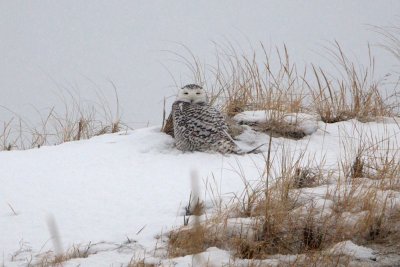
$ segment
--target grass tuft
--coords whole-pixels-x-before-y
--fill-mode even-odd
[[[294,264],[328,264],[332,266],[349,264],[351,257],[344,255],[337,255],[330,251],[335,244],[348,240],[360,245],[367,246],[383,243],[393,248],[400,237],[400,226],[398,222],[400,214],[400,205],[393,204],[393,199],[400,196],[400,192],[397,181],[400,177],[397,150],[393,152],[387,139],[373,140],[364,137],[359,143],[360,147],[353,153],[347,150],[347,155],[338,166],[343,166],[338,171],[327,170],[322,167],[310,167],[312,160],[305,158],[305,153],[300,153],[296,156],[283,149],[280,158],[266,156],[266,168],[262,181],[255,185],[249,185],[244,173],[240,173],[246,187],[241,195],[235,196],[235,200],[227,210],[218,212],[214,215],[195,225],[189,225],[169,233],[168,252],[170,257],[175,257],[200,253],[210,247],[217,247],[231,251],[236,259],[262,260],[274,258],[278,255],[297,255]],[[309,194],[311,188],[315,189],[318,194]],[[369,155],[376,155],[372,159]]]
[[[52,145],[72,141],[77,141],[90,138],[96,136],[111,133],[115,133],[123,129],[129,129],[121,120],[118,96],[115,86],[112,84],[115,91],[116,106],[115,110],[111,109],[110,105],[101,94],[98,94],[98,103],[94,102],[81,100],[77,94],[67,90],[67,96],[63,95],[60,96],[64,103],[64,111],[55,108],[51,108],[45,113],[38,111],[36,112],[40,117],[40,125],[34,125],[17,114],[5,108],[12,113],[15,117],[6,122],[3,122],[3,129],[0,133],[0,150],[20,150],[34,148],[39,148],[44,145]]]

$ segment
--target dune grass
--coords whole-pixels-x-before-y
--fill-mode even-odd
[[[62,109],[52,107],[43,112],[36,110],[40,123],[34,125],[28,120],[6,108],[13,116],[10,120],[3,122],[3,128],[0,134],[0,151],[8,150],[20,150],[34,148],[39,148],[44,145],[53,145],[71,141],[77,141],[108,133],[113,133],[130,128],[121,121],[121,115],[119,101],[116,86],[112,84],[115,94],[115,103],[111,105],[101,92],[97,93],[98,97],[97,101],[86,101],[80,98],[78,94],[63,88],[64,94],[59,93],[64,105]],[[111,106],[115,107],[114,110]]]
[[[265,260],[278,254],[287,255],[297,255],[291,264],[301,264],[312,263],[316,265],[324,263],[330,266],[348,261],[349,257],[340,257],[328,252],[333,245],[343,241],[350,240],[359,245],[384,244],[388,246],[395,246],[400,237],[400,205],[393,203],[394,199],[400,197],[399,180],[400,182],[399,158],[396,151],[387,154],[388,147],[378,148],[378,146],[388,141],[383,139],[371,144],[369,140],[364,140],[358,150],[346,153],[347,157],[337,164],[338,170],[327,170],[322,166],[312,167],[306,162],[313,162],[302,153],[295,157],[286,151],[282,151],[280,159],[266,159],[266,169],[260,183],[250,188],[246,182],[243,192],[229,208],[207,217],[201,221],[170,232],[169,236],[168,251],[170,257],[175,257],[199,253],[210,247],[217,247],[231,251],[236,259]],[[315,189],[319,194],[312,194]],[[385,143],[392,149],[392,145]],[[368,156],[375,155],[374,159]],[[244,182],[248,177],[243,177]]]
[[[184,226],[169,233],[168,252],[171,258],[199,253],[213,246],[233,252],[234,259],[246,259],[251,261],[248,266],[263,266],[263,260],[274,258],[278,255],[296,255],[292,258],[280,261],[281,266],[348,266],[352,260],[350,256],[334,254],[330,249],[339,242],[350,240],[357,244],[366,246],[383,244],[392,248],[400,238],[400,205],[394,203],[395,199],[400,197],[400,164],[396,144],[391,144],[388,138],[373,141],[366,133],[359,138],[359,143],[348,146],[357,150],[347,151],[344,159],[338,159],[337,168],[327,169],[323,166],[311,166],[312,158],[305,158],[305,152],[295,157],[286,151],[280,151],[281,159],[272,156],[271,145],[264,155],[266,167],[262,178],[256,186],[244,182],[243,194],[235,197],[228,209],[217,209],[215,214],[206,217],[200,222]],[[376,78],[374,72],[374,60],[370,46],[368,56],[371,65],[365,67],[351,62],[337,41],[327,51],[341,75],[335,76],[317,65],[312,64],[309,71],[305,69],[301,71],[291,60],[286,46],[276,50],[279,66],[269,64],[273,60],[261,44],[261,57],[255,51],[249,55],[240,54],[230,46],[217,49],[215,66],[205,66],[192,54],[184,63],[190,66],[193,79],[209,91],[212,104],[219,106],[228,119],[244,111],[267,110],[274,114],[265,124],[279,136],[287,136],[288,129],[294,126],[283,120],[286,114],[302,112],[317,115],[324,123],[335,123],[352,119],[362,122],[378,121],[383,117],[398,117],[397,83],[389,84],[384,82],[385,78]],[[391,41],[389,51],[397,55],[398,37],[385,33]],[[306,193],[315,190],[322,192],[322,196],[308,197]],[[387,94],[388,86],[394,93]],[[248,181],[244,173],[241,180]],[[343,137],[343,142],[349,141]]]

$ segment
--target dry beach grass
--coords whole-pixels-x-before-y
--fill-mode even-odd
[[[369,133],[363,133],[356,144],[349,145],[349,151],[343,159],[338,160],[336,169],[327,169],[323,166],[311,167],[303,162],[312,162],[312,158],[304,158],[306,154],[300,154],[297,158],[285,151],[281,151],[281,159],[271,158],[271,148],[264,154],[266,167],[261,180],[255,187],[245,183],[243,192],[228,209],[220,210],[197,223],[173,231],[169,233],[168,253],[171,258],[199,253],[210,247],[218,247],[232,252],[234,259],[248,259],[248,266],[274,266],[268,259],[278,259],[278,266],[357,266],[354,258],[348,255],[332,252],[332,247],[342,241],[351,240],[356,244],[395,251],[399,249],[397,243],[400,238],[400,206],[398,202],[400,177],[398,145],[390,142],[389,137],[378,140],[369,138]],[[304,69],[300,75],[295,64],[290,61],[289,53],[286,47],[276,53],[281,64],[276,70],[272,70],[269,57],[263,46],[261,60],[254,52],[251,56],[239,55],[231,46],[218,52],[216,66],[208,71],[193,57],[193,78],[199,83],[210,89],[212,102],[220,106],[229,118],[241,112],[251,110],[273,110],[275,115],[264,123],[270,128],[263,130],[273,136],[287,136],[293,126],[283,119],[286,113],[305,112],[318,115],[319,119],[327,124],[355,119],[361,122],[378,121],[383,117],[398,117],[397,84],[393,85],[391,94],[385,96],[384,79],[374,78],[374,60],[369,49],[370,67],[360,67],[349,60],[339,43],[335,42],[328,50],[333,60],[341,70],[342,75],[335,77],[318,66],[311,65],[311,78]],[[384,32],[393,41],[387,49],[396,55],[399,45],[397,36]],[[375,259],[358,264],[372,266]],[[385,263],[374,263],[378,266],[386,266]],[[350,142],[344,136],[342,142]],[[282,257],[278,255],[292,255],[292,257]],[[234,261],[228,266],[236,266]],[[244,182],[250,177],[243,177]],[[242,261],[238,266],[244,266]],[[300,138],[304,137],[300,131]]]

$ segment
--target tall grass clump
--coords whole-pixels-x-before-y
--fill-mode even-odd
[[[251,55],[241,53],[230,44],[224,46],[216,44],[215,65],[203,65],[186,46],[187,57],[176,54],[189,71],[192,81],[201,85],[209,92],[210,103],[219,107],[226,116],[228,124],[233,128],[235,123],[231,118],[244,111],[255,110],[269,110],[268,128],[263,126],[263,130],[285,136],[292,131],[292,125],[285,121],[283,116],[287,113],[300,112],[306,111],[305,102],[307,88],[306,83],[302,77],[306,71],[300,73],[296,65],[291,59],[286,45],[275,51],[276,58],[272,58],[266,48],[261,44],[260,49],[252,51]],[[171,127],[171,120],[168,120],[164,132],[168,133]]]
[[[320,116],[322,121],[328,123],[332,123],[356,118],[361,121],[373,120],[377,117],[384,116],[393,116],[394,114],[389,104],[388,99],[383,93],[383,80],[377,80],[374,76],[374,60],[369,46],[369,54],[368,54],[370,65],[366,67],[360,66],[349,60],[339,43],[335,42],[332,48],[326,48],[332,59],[332,62],[338,69],[340,73],[339,77],[334,77],[320,67],[312,65],[312,71],[316,82],[308,83],[314,109]]]
[[[104,134],[117,132],[128,127],[121,122],[121,115],[119,101],[116,86],[112,84],[115,94],[115,102],[112,107],[101,92],[97,92],[98,101],[89,101],[80,98],[78,93],[62,88],[65,93],[58,94],[64,106],[51,107],[45,110],[39,110],[35,109],[36,113],[39,117],[39,123],[32,123],[28,120],[6,108],[13,116],[8,122],[3,122],[3,128],[0,134],[0,150],[6,150],[38,148],[44,145],[53,145],[71,141],[76,141],[85,139]]]
[[[247,110],[266,109],[273,109],[278,111],[293,112],[301,111],[303,107],[304,92],[306,88],[296,65],[291,61],[287,47],[283,45],[283,49],[276,49],[276,55],[277,59],[272,59],[270,54],[261,43],[259,51],[254,50],[250,55],[239,53],[231,44],[226,45],[228,46],[216,45],[215,65],[206,67],[201,64],[197,58],[193,57],[185,62],[190,65],[193,78],[197,83],[205,85],[211,92],[211,102],[221,106],[222,110],[230,117]],[[274,64],[276,60],[279,64]]]
[[[187,225],[170,233],[168,247],[169,257],[176,257],[199,253],[210,247],[217,247],[231,251],[234,260],[253,260],[262,264],[264,260],[275,259],[280,255],[292,255],[281,259],[279,263],[284,265],[317,266],[348,266],[353,258],[335,252],[335,248],[346,242],[350,241],[357,245],[368,246],[374,245],[383,251],[386,247],[395,248],[400,237],[400,225],[398,220],[400,213],[400,156],[391,132],[386,129],[383,136],[378,138],[371,133],[364,132],[360,129],[351,129],[360,136],[342,136],[342,156],[338,158],[337,165],[326,167],[324,158],[318,159],[307,151],[307,147],[300,151],[294,151],[288,147],[282,146],[280,150],[274,151],[269,141],[268,151],[264,153],[265,168],[257,182],[248,183],[255,180],[242,171],[237,172],[245,185],[242,194],[235,195],[226,209],[219,209],[210,216],[205,216],[200,223]]]
[[[239,52],[232,44],[224,45],[216,44],[216,50],[214,64],[205,65],[186,47],[187,57],[175,53],[187,68],[190,74],[191,80],[203,86],[209,91],[211,103],[217,105],[228,117],[232,117],[241,112],[251,110],[271,110],[273,115],[270,119],[270,125],[276,122],[284,124],[283,118],[286,113],[305,112],[318,114],[322,121],[332,123],[350,119],[357,119],[361,121],[373,120],[377,117],[398,115],[390,104],[393,94],[385,95],[388,84],[384,82],[387,77],[375,78],[375,60],[369,45],[368,50],[369,65],[365,66],[351,61],[338,42],[334,42],[331,47],[326,47],[328,60],[335,66],[336,73],[331,73],[327,70],[311,62],[300,69],[291,59],[289,50],[284,44],[283,48],[276,48],[274,54],[267,50],[263,44],[249,53]],[[394,88],[388,88],[394,92]]]

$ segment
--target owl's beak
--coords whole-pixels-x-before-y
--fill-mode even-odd
[[[193,100],[190,100],[190,103],[193,103]]]

